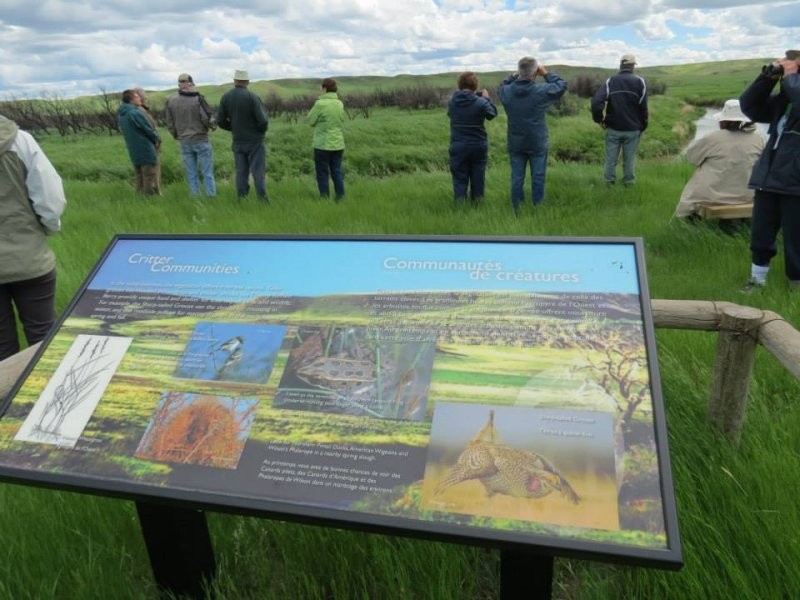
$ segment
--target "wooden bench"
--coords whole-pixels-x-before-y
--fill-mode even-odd
[[[698,215],[704,219],[740,219],[752,217],[753,203],[745,204],[720,205],[708,206],[698,206]]]

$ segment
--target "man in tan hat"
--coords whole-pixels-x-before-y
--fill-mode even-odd
[[[739,98],[742,110],[752,121],[769,124],[769,139],[761,156],[752,171],[748,186],[755,190],[751,237],[751,278],[743,290],[748,292],[766,285],[770,262],[777,252],[778,232],[783,231],[784,267],[790,289],[800,292],[800,171],[797,167],[797,158],[800,153],[800,50],[787,50],[784,57],[765,67]],[[777,85],[778,93],[772,93]]]
[[[268,202],[265,179],[266,175],[266,162],[264,138],[268,127],[268,112],[257,95],[247,89],[250,81],[249,74],[244,70],[236,70],[234,74],[234,87],[222,96],[217,114],[217,122],[220,127],[232,132],[232,149],[234,157],[237,195],[241,198],[248,195],[250,187],[249,178],[252,173],[253,182],[258,198],[264,202]]]
[[[632,73],[637,63],[633,54],[624,54],[620,60],[620,71],[608,79],[594,94],[591,101],[591,108],[593,120],[605,129],[605,159],[604,178],[608,185],[616,183],[616,169],[620,152],[623,156],[623,184],[632,185],[635,180],[635,166],[636,154],[642,133],[647,129],[649,119],[646,81],[641,77]]]

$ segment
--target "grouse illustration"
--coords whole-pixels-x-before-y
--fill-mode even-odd
[[[492,409],[487,423],[469,443],[445,477],[434,490],[434,495],[438,495],[446,489],[465,481],[477,479],[482,483],[488,496],[500,494],[521,498],[540,498],[558,490],[565,498],[577,505],[581,501],[580,497],[552,463],[545,457],[531,451],[516,449],[498,442],[493,420],[495,415]]]

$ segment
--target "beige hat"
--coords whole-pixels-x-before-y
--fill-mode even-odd
[[[191,75],[187,73],[181,73],[178,77],[178,82],[181,83],[193,83],[193,80]]]
[[[632,54],[623,54],[620,60],[621,65],[622,64],[626,64],[635,65],[637,64],[635,56]]]
[[[716,121],[724,121],[747,122],[752,120],[742,113],[738,99],[729,99],[724,104],[723,109],[719,112],[714,114],[713,117]]]
[[[233,77],[234,80],[247,81],[251,80],[248,73],[247,70],[236,70]]]

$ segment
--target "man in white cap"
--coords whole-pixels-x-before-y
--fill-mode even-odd
[[[266,175],[266,155],[264,139],[268,126],[268,112],[257,95],[247,89],[250,81],[249,74],[244,70],[236,70],[234,76],[234,87],[222,96],[217,114],[217,122],[220,127],[232,132],[232,148],[234,156],[237,195],[241,198],[249,194],[249,178],[252,173],[256,194],[261,201],[268,202],[265,179]]]
[[[753,200],[753,191],[747,187],[753,166],[761,154],[765,140],[754,124],[741,111],[738,99],[728,99],[721,110],[712,116],[719,124],[719,129],[696,140],[686,149],[687,162],[698,167],[684,188],[675,213],[675,217],[690,217],[697,214],[699,207],[740,204],[750,204]]]
[[[647,97],[647,88],[645,79],[633,73],[636,62],[634,55],[625,53],[620,60],[620,70],[617,74],[607,79],[594,94],[591,101],[591,108],[593,120],[605,129],[605,158],[604,179],[610,186],[616,182],[616,169],[620,152],[623,156],[623,184],[632,185],[635,180],[635,166],[636,154],[642,133],[647,129],[649,119]]]

